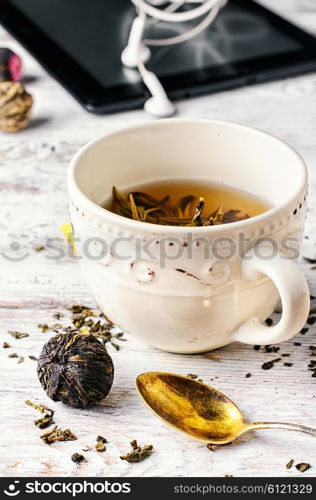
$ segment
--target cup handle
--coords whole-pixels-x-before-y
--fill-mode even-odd
[[[266,345],[283,342],[291,338],[297,334],[305,324],[309,314],[310,306],[310,298],[308,286],[304,276],[295,262],[286,258],[284,255],[277,254],[269,259],[265,259],[257,255],[255,249],[251,249],[246,255],[241,264],[241,279],[257,279],[264,275],[268,276],[272,281],[276,287],[280,295],[282,306],[282,316],[278,323],[272,327],[265,326],[256,318],[251,319],[236,330],[233,335],[234,340],[248,344],[253,344]]]

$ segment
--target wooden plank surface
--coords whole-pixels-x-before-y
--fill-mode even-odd
[[[38,355],[50,332],[42,333],[37,325],[41,323],[54,323],[53,312],[60,311],[69,316],[66,306],[79,302],[94,307],[93,300],[81,276],[77,263],[68,255],[58,261],[51,259],[50,251],[36,252],[34,248],[44,244],[48,237],[60,237],[59,225],[68,221],[66,182],[67,164],[77,149],[93,137],[128,125],[147,122],[151,119],[141,111],[101,117],[87,114],[2,28],[0,32],[0,45],[12,47],[23,56],[28,82],[27,86],[35,98],[34,115],[29,128],[17,135],[0,135],[0,267],[0,308],[1,340],[11,344],[11,349],[0,348],[1,398],[1,426],[0,474],[7,476],[97,475],[102,476],[222,476],[229,474],[236,476],[295,476],[301,474],[294,468],[287,472],[284,465],[290,460],[311,462],[312,468],[303,475],[314,476],[316,469],[315,443],[313,439],[297,433],[264,431],[246,435],[234,444],[210,451],[205,446],[172,431],[151,415],[138,399],[134,389],[134,380],[138,373],[148,370],[164,370],[186,374],[192,371],[234,399],[249,420],[270,420],[287,421],[316,426],[315,413],[315,380],[308,369],[311,344],[315,343],[315,326],[310,327],[307,333],[281,345],[280,353],[290,353],[291,369],[278,362],[270,371],[261,370],[262,363],[276,356],[236,343],[214,353],[222,359],[220,363],[195,355],[175,355],[158,351],[140,343],[129,336],[119,352],[109,348],[115,364],[116,374],[113,389],[103,404],[88,410],[74,410],[60,404],[50,402],[41,389],[36,374],[36,363],[28,355]],[[292,144],[306,159],[310,175],[309,213],[302,254],[315,258],[316,188],[316,78],[315,74],[180,102],[178,108],[180,117],[219,118],[241,122],[269,131]],[[77,435],[77,441],[44,446],[39,437],[40,431],[34,426],[35,412],[23,403],[26,398],[47,404],[56,410],[55,421],[62,427],[69,426]],[[316,6],[314,0],[265,0],[265,4],[276,9],[310,31],[316,34]],[[132,439],[153,444],[155,451],[151,457],[139,464],[129,464],[118,457],[127,450]],[[106,453],[86,452],[87,462],[76,466],[70,459],[71,454],[87,445],[93,446],[97,434],[104,434],[109,441]],[[316,293],[314,266],[301,262],[312,292]],[[9,336],[8,330],[20,330],[31,335],[18,341]],[[7,355],[15,351],[26,359],[21,364]],[[294,346],[294,341],[301,342],[302,346]],[[249,371],[251,378],[244,378]]]

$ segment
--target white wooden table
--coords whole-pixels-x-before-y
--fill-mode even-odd
[[[75,410],[49,400],[40,387],[36,373],[36,363],[28,355],[38,355],[50,333],[42,333],[37,325],[41,323],[55,323],[52,314],[74,303],[94,304],[76,262],[67,257],[57,262],[49,259],[49,251],[35,252],[34,248],[42,245],[48,237],[60,237],[59,225],[68,221],[66,182],[67,164],[75,152],[87,141],[102,133],[150,120],[143,111],[138,111],[101,117],[87,114],[5,31],[0,30],[0,44],[18,50],[25,62],[25,71],[30,81],[27,86],[36,99],[31,125],[18,135],[0,135],[0,190],[1,194],[0,245],[1,396],[1,429],[0,474],[7,476],[99,475],[104,476],[201,476],[301,476],[296,469],[286,470],[285,465],[292,458],[297,462],[309,462],[313,466],[303,476],[314,476],[316,472],[316,449],[314,439],[298,433],[263,431],[243,436],[239,441],[211,452],[202,444],[190,440],[166,427],[143,406],[134,390],[134,380],[138,373],[148,370],[164,370],[186,374],[192,371],[234,399],[250,420],[272,420],[287,421],[316,426],[316,380],[306,368],[311,358],[309,346],[316,343],[315,327],[281,346],[280,353],[290,353],[291,369],[278,362],[272,370],[262,371],[261,364],[277,355],[254,350],[252,346],[236,344],[216,351],[222,362],[216,362],[197,355],[175,355],[157,351],[129,337],[119,352],[109,349],[115,363],[116,375],[112,391],[103,404],[88,410]],[[178,103],[179,116],[213,118],[233,120],[264,129],[289,142],[302,154],[308,165],[310,176],[310,205],[302,255],[315,256],[316,194],[316,74],[199,98]],[[47,446],[39,438],[40,431],[32,422],[39,415],[23,403],[26,398],[44,403],[55,409],[56,422],[62,427],[70,427],[79,440]],[[264,0],[267,4],[316,34],[316,0]],[[132,439],[154,445],[155,451],[151,457],[138,464],[129,464],[118,457],[127,450]],[[87,462],[78,466],[70,460],[70,455],[88,445],[93,445],[98,434],[104,434],[109,441],[106,453],[86,452]],[[301,262],[312,292],[316,292],[315,272],[310,264]],[[18,341],[9,336],[8,330],[20,330],[31,335]],[[16,352],[26,359],[19,365],[16,358],[8,358],[9,352]],[[29,256],[19,262],[10,261],[4,255],[15,257],[25,253]],[[10,349],[1,348],[4,341],[12,345]],[[301,342],[302,346],[294,346],[294,341]],[[17,243],[22,250],[14,250]]]

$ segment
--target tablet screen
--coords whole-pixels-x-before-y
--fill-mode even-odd
[[[104,87],[133,83],[139,81],[138,71],[123,68],[120,61],[120,55],[127,41],[131,24],[136,11],[130,0],[10,0],[13,5],[17,8],[65,51]],[[190,41],[169,47],[152,48],[152,56],[148,66],[160,76],[180,75],[189,71],[201,71],[214,67],[214,75],[219,65],[228,68],[232,63],[295,51],[301,49],[300,43],[278,29],[267,16],[247,8],[247,2],[231,0],[220,12],[214,23],[204,32]],[[174,36],[182,33],[195,25],[197,21],[190,23],[160,23],[149,28],[146,37],[157,38]]]

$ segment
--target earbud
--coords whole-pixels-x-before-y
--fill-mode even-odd
[[[133,21],[127,45],[121,55],[121,60],[124,66],[131,68],[138,68],[144,83],[147,87],[152,96],[145,102],[145,110],[151,114],[159,118],[171,116],[175,114],[176,108],[169,99],[164,89],[157,76],[153,73],[147,70],[144,64],[150,57],[150,51],[147,45],[158,46],[169,46],[187,41],[205,30],[213,21],[217,15],[220,8],[226,4],[227,0],[131,0],[134,4],[138,13],[137,17]],[[149,24],[154,25],[159,21],[172,22],[179,22],[190,21],[205,16],[196,26],[180,34],[169,38],[159,39],[143,38],[147,19]],[[179,11],[180,7],[184,4],[191,4],[191,3],[199,5]],[[161,8],[164,4],[170,4],[165,7]]]
[[[146,16],[141,14],[133,20],[128,42],[126,47],[122,52],[121,56],[121,60],[124,66],[131,68],[136,68],[140,62],[144,63],[148,61],[150,57],[150,52],[149,48],[142,43],[142,41],[145,25],[146,20]]]
[[[152,115],[160,118],[167,117],[174,115],[176,111],[176,109],[172,102],[169,99],[164,89],[156,75],[152,72],[146,70],[142,72],[142,77],[145,84],[152,95],[146,102],[144,106],[145,110]]]

